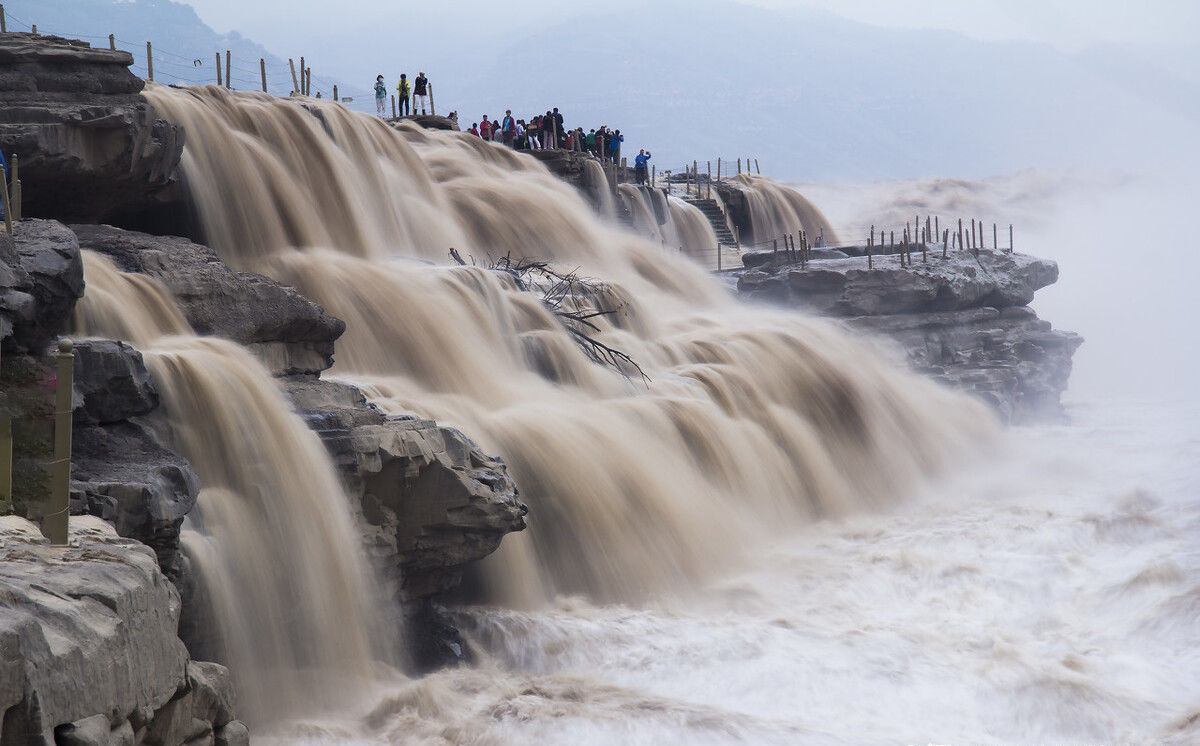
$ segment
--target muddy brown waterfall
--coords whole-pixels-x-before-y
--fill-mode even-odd
[[[184,172],[210,244],[230,263],[293,285],[347,323],[332,374],[358,382],[384,409],[419,413],[460,427],[506,459],[531,509],[529,532],[509,537],[484,568],[489,599],[531,605],[564,592],[622,601],[685,584],[736,558],[738,548],[797,522],[885,503],[898,487],[934,469],[977,434],[990,432],[990,419],[975,405],[893,369],[833,326],[793,315],[738,307],[696,265],[601,219],[578,194],[533,160],[466,135],[392,126],[332,104],[288,101],[209,88],[177,90],[153,85],[146,94],[162,116],[188,127]],[[505,275],[475,267],[447,266],[450,246],[481,264],[503,255],[552,261],[597,279],[614,314],[599,319],[603,341],[628,353],[643,367],[649,381],[631,380],[588,359],[545,306]]]

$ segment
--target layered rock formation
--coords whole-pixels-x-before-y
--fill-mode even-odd
[[[23,215],[92,222],[134,219],[177,197],[177,167],[182,153],[183,135],[181,129],[156,117],[152,108],[139,95],[145,83],[127,70],[133,59],[128,52],[93,49],[82,41],[19,33],[0,35],[0,150],[18,156],[24,190]]]
[[[192,329],[199,335],[216,335],[235,341],[251,349],[276,375],[316,374],[332,365],[335,340],[345,331],[345,324],[293,289],[261,275],[236,271],[221,261],[211,249],[182,238],[162,237],[105,226],[74,225],[80,247],[107,255],[121,271],[144,274],[159,280],[171,294]]]
[[[382,558],[404,601],[427,598],[459,585],[464,567],[496,550],[504,534],[524,529],[527,507],[519,501],[517,489],[501,460],[487,454],[461,432],[426,419],[388,417],[367,402],[360,390],[345,383],[295,378],[284,383],[285,389],[328,446],[371,531],[372,553]]]
[[[153,744],[167,746],[195,743],[248,744],[247,730],[235,719],[234,698],[228,671],[217,664],[191,662],[176,632],[180,609],[178,591],[159,571],[153,552],[134,541],[120,538],[102,520],[82,518],[73,521],[69,547],[49,547],[33,524],[16,517],[0,518],[0,743],[39,745]]]
[[[945,258],[935,251],[924,260],[916,253],[911,263],[901,266],[899,254],[874,257],[871,268],[866,257],[815,258],[802,266],[760,253],[747,256],[748,269],[738,273],[737,288],[742,297],[791,305],[825,315],[845,318],[850,326],[890,338],[902,345],[913,368],[946,384],[972,392],[989,402],[1004,419],[1018,423],[1061,414],[1060,396],[1067,386],[1073,354],[1083,340],[1074,333],[1054,329],[1027,307],[1037,290],[1056,282],[1059,270],[1054,262],[1014,253],[952,252]]]

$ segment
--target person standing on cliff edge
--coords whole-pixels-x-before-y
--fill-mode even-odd
[[[386,118],[386,107],[387,93],[386,86],[382,75],[378,75],[374,86],[377,109],[377,115],[381,118]]]
[[[411,86],[409,82],[406,78],[406,74],[401,73],[397,87],[398,105],[398,110],[399,116],[404,116],[411,113],[411,109],[409,105],[409,98]]]
[[[412,106],[414,116],[419,102],[422,115],[426,114],[428,81],[423,71],[419,71],[417,78],[414,81],[414,88]]]
[[[651,154],[642,149],[635,158],[635,180],[637,184],[642,185],[646,184],[648,161],[651,157]]]

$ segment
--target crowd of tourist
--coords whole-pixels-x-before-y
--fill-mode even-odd
[[[619,130],[610,130],[606,125],[585,133],[583,127],[565,130],[563,117],[556,106],[552,110],[524,119],[515,118],[510,110],[506,110],[504,117],[491,120],[486,113],[466,131],[487,140],[502,143],[517,150],[532,150],[562,148],[589,153],[602,160],[618,162],[624,137]]]
[[[525,119],[514,118],[511,110],[507,110],[502,118],[490,119],[485,113],[479,122],[472,123],[466,133],[519,150],[565,149],[588,153],[603,161],[619,163],[624,137],[619,129],[610,129],[605,125],[585,131],[583,127],[565,129],[563,115],[555,108]],[[419,105],[421,114],[425,114],[431,86],[423,71],[411,82],[402,73],[396,87],[396,99],[399,116],[415,115]],[[383,75],[378,75],[374,85],[378,117],[387,118],[387,106],[388,90]],[[650,154],[643,149],[635,159],[635,172],[639,183],[645,183],[645,175]],[[450,118],[457,122],[457,112],[452,112]]]

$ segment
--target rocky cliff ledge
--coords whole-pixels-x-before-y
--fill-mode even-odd
[[[944,259],[939,252],[931,252],[926,260],[916,251],[910,264],[901,267],[899,254],[875,256],[869,268],[867,258],[826,250],[804,266],[762,253],[745,255],[747,269],[737,272],[737,291],[743,298],[775,302],[845,319],[849,326],[898,341],[914,369],[951,386],[972,392],[989,402],[1007,422],[1024,422],[1061,415],[1060,396],[1067,386],[1073,353],[1083,341],[1076,333],[1053,329],[1028,307],[1036,291],[1055,282],[1059,274],[1055,262],[1017,254],[990,252],[952,252]]]
[[[135,541],[119,538],[109,525],[93,517],[73,520],[68,547],[49,546],[33,524],[16,516],[0,518],[0,743],[39,746],[93,746],[123,744],[246,746],[249,732],[235,717],[232,686],[228,671],[218,664],[192,662],[176,632],[180,609],[179,592],[158,570],[153,552]]]
[[[19,156],[25,215],[83,222],[136,220],[162,206],[177,187],[176,172],[183,145],[183,132],[174,125],[156,118],[153,108],[139,96],[145,84],[128,70],[133,58],[128,52],[95,49],[80,41],[21,33],[7,33],[0,37],[0,150]]]

